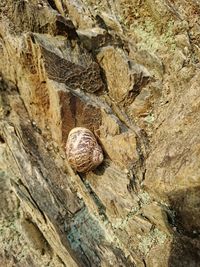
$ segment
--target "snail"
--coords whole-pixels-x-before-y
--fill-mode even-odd
[[[76,171],[82,173],[84,173],[94,169],[102,163],[103,159],[103,152],[94,135],[89,129],[81,127],[77,127],[72,129],[69,133],[66,145],[66,151],[67,159],[72,168]]]

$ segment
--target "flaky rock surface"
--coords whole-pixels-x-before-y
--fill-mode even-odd
[[[157,1],[147,0],[143,1],[131,0],[108,1],[80,0],[76,1],[62,0],[1,0],[0,5],[0,192],[0,266],[24,267],[39,266],[127,267],[177,267],[200,266],[200,163],[199,159],[200,151],[200,46],[200,5],[198,1],[167,0]],[[76,127],[84,127],[94,132],[104,152],[104,162],[97,170],[84,174],[77,174],[69,167],[65,153],[65,146],[69,132]]]

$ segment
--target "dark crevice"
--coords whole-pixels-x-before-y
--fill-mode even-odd
[[[143,258],[144,267],[147,267],[147,265],[144,259]]]
[[[100,15],[96,15],[95,20],[96,18],[97,23],[99,26],[100,27],[108,31],[108,28],[105,22],[101,16]]]
[[[136,183],[137,179],[134,173],[130,172],[128,175],[129,179],[129,184],[127,185],[127,189],[130,193],[132,192],[136,192],[137,190],[137,181]]]
[[[53,8],[52,9],[56,10],[57,12],[58,10],[54,1],[55,0],[48,0],[49,5]]]
[[[84,258],[83,256],[82,260],[85,266],[90,267],[91,267],[91,265],[90,261],[88,257],[84,251],[82,247],[83,246],[80,246],[80,250],[82,255],[84,255]]]
[[[173,227],[175,227],[176,226],[175,219],[176,214],[175,211],[171,210],[173,209],[168,209],[167,211],[166,209],[167,220],[170,226],[171,225]]]
[[[71,40],[76,40],[78,43],[79,45],[80,41],[74,25],[72,21],[69,19],[67,19],[60,15],[57,15],[56,18],[56,34],[59,35],[68,36],[68,38],[71,42]]]
[[[102,216],[104,221],[108,221],[108,218],[106,214],[106,208],[103,204],[101,200],[100,200],[98,196],[94,191],[87,180],[85,180],[85,175],[83,174],[79,174],[80,177],[85,186],[91,197],[96,205],[98,209],[99,215]]]
[[[5,143],[5,140],[4,139],[0,134],[0,143],[3,143],[1,144]]]
[[[146,170],[147,172],[146,167],[143,171],[142,176],[142,182],[145,180],[146,176]]]
[[[25,186],[24,183],[20,180],[19,179],[17,184],[16,182],[12,180],[12,184],[15,188],[17,192],[17,195],[28,200],[28,201],[32,203],[33,206],[35,206],[35,208],[39,211],[43,218],[45,222],[46,224],[47,222],[46,218],[43,212],[33,197],[28,187]],[[27,195],[24,195],[26,194],[22,191],[26,191],[27,193]],[[21,186],[22,188],[23,186],[24,190],[20,189]]]
[[[58,254],[57,257],[61,264],[65,267],[67,267],[63,260],[62,259]]]

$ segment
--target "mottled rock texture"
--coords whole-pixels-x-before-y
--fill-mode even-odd
[[[161,0],[157,1],[149,0],[74,0],[0,0],[0,7],[0,211],[0,266],[27,267],[59,266],[104,267],[200,267],[200,74],[200,3],[196,0]],[[68,134],[71,129],[78,126],[88,128],[94,133],[104,152],[104,162],[96,169],[85,174],[74,173],[67,161],[64,149]]]

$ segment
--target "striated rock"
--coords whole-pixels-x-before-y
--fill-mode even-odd
[[[87,92],[93,93],[104,88],[104,85],[101,79],[99,67],[97,63],[93,62],[86,67],[86,68],[80,65],[74,64],[73,62],[69,61],[66,60],[59,57],[55,54],[43,48],[43,52],[42,54],[44,57],[45,65],[45,69],[47,72],[48,78],[56,81],[65,83],[67,87],[74,89],[78,89],[83,90]]]
[[[0,4],[0,190],[0,245],[0,265],[21,267],[36,266],[129,267],[178,267],[199,266],[200,232],[199,210],[200,174],[199,158],[200,148],[199,131],[200,89],[199,62],[200,56],[199,39],[199,19],[200,9],[198,1],[151,1],[120,0],[116,1],[72,0],[34,0],[6,1],[2,0]],[[87,173],[75,173],[68,163],[64,149],[70,131],[76,127],[84,127],[93,132],[104,153],[104,160],[98,168]]]

